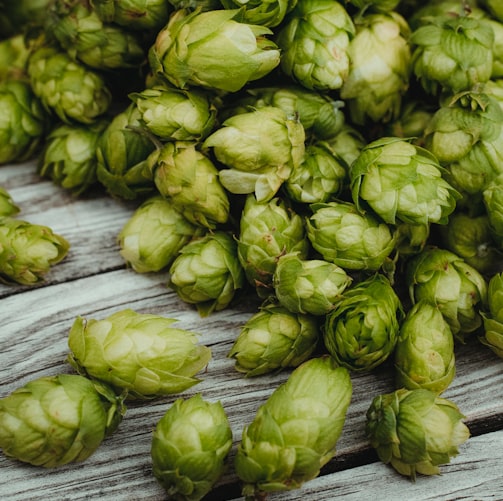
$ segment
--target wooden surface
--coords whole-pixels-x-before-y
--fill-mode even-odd
[[[253,300],[203,319],[166,287],[167,273],[140,275],[125,267],[116,243],[116,236],[136,205],[115,200],[103,194],[77,198],[36,175],[34,162],[20,165],[0,167],[0,185],[7,189],[21,209],[20,219],[49,226],[70,241],[71,249],[66,259],[54,267],[42,285],[34,287],[0,285],[0,398],[28,381],[41,376],[73,372],[65,360],[68,352],[67,335],[76,316],[100,319],[124,308],[180,319],[178,326],[201,332],[201,342],[211,347],[214,355],[200,383],[182,394],[186,397],[199,392],[208,400],[222,402],[231,423],[234,439],[227,472],[207,499],[218,501],[240,499],[240,488],[232,467],[232,459],[244,425],[252,420],[258,407],[287,376],[287,372],[247,379],[235,371],[233,361],[226,356],[244,321],[256,311],[257,303]],[[472,437],[461,447],[459,456],[441,468],[442,475],[433,477],[419,476],[414,483],[380,462],[364,437],[365,413],[374,395],[394,390],[391,366],[386,364],[370,374],[352,374],[353,396],[335,458],[324,468],[321,475],[298,490],[270,495],[270,501],[303,500],[358,500],[370,498],[391,500],[502,500],[503,494],[503,361],[475,340],[456,348],[457,376],[444,396],[454,401],[465,415]],[[29,466],[0,455],[0,500],[45,500],[55,501],[85,499],[118,501],[167,499],[151,472],[150,451],[151,434],[156,423],[177,396],[148,402],[128,404],[128,411],[118,430],[85,462],[51,470]]]

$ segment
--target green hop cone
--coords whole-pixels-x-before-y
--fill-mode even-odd
[[[483,192],[483,200],[490,226],[491,233],[499,245],[499,249],[503,250],[503,174],[500,174],[490,182]]]
[[[325,202],[341,193],[345,187],[348,176],[349,167],[342,158],[333,152],[331,146],[326,141],[317,141],[306,145],[304,159],[299,165],[294,166],[290,175],[284,184],[287,195],[294,201],[302,203],[308,203]]]
[[[487,307],[482,313],[484,330],[482,334],[479,338],[482,343],[490,348],[498,357],[503,358],[503,272],[494,274],[489,280],[488,287],[488,296]]]
[[[44,27],[47,33],[51,33],[68,55],[90,67],[99,70],[120,70],[126,68],[136,68],[147,59],[147,52],[142,46],[141,39],[136,34],[127,31],[116,25],[103,22],[89,0],[75,0],[71,2],[64,0],[54,0],[46,16]]]
[[[61,375],[43,377],[30,381],[0,400],[0,447],[5,455],[33,465],[49,468],[58,467],[70,463],[83,461],[93,454],[107,436],[113,433],[119,425],[126,411],[122,396],[117,396],[108,386],[93,382],[80,375],[59,374]]]
[[[376,451],[381,461],[392,466],[399,473],[414,479],[417,473],[425,475],[435,475],[440,473],[440,465],[446,464],[459,453],[459,446],[468,440],[470,433],[468,428],[463,422],[464,417],[457,406],[452,401],[439,397],[435,392],[425,389],[399,389],[392,393],[377,396],[373,400],[367,412],[366,433],[371,445]]]
[[[464,259],[450,251],[439,248],[425,248],[422,252],[415,256],[407,263],[406,280],[412,302],[417,302],[424,299],[438,306],[457,340],[464,342],[465,338],[478,329],[483,323],[479,312],[487,302],[487,284],[483,276],[474,268],[466,263]]]
[[[47,137],[42,151],[39,157],[37,169],[40,175],[51,179],[55,184],[71,191],[77,195],[81,194],[97,182],[97,160],[96,151],[98,140],[110,122],[103,118],[89,125],[77,124],[63,124],[53,127]]]
[[[97,163],[97,178],[111,196],[126,199],[134,199],[144,196],[148,196],[154,193],[155,187],[152,170],[158,155],[155,145],[147,135],[142,132],[141,125],[141,115],[135,104],[131,103],[123,110],[114,116],[103,133],[100,137],[96,147]]]
[[[351,284],[352,280],[344,269],[333,263],[318,259],[301,259],[295,254],[285,254],[279,258],[273,277],[273,285],[276,296],[280,304],[292,312],[323,316],[332,310],[346,288]]]
[[[366,142],[361,132],[351,125],[345,123],[337,133],[332,137],[325,140],[325,144],[328,145],[336,157],[341,159],[347,166],[351,166],[354,161],[358,157],[366,143]]]
[[[278,47],[266,37],[272,33],[269,28],[263,26],[248,24],[238,21],[239,9],[201,11],[182,8],[175,11],[171,16],[167,25],[158,32],[156,39],[149,52],[149,62],[153,73],[157,74],[179,88],[198,86],[231,92],[237,92],[249,82],[260,79],[272,71],[280,63],[280,53]]]
[[[369,213],[360,213],[353,203],[334,200],[329,202],[310,205],[312,213],[306,220],[307,236],[312,246],[326,260],[348,270],[365,270],[376,271],[383,266],[394,249],[396,244],[396,238],[390,226],[380,221]]]
[[[0,185],[0,218],[7,216],[14,216],[20,212],[20,208],[21,207],[17,206],[9,192],[4,188]]]
[[[25,42],[25,38],[23,34],[17,34],[3,40],[0,40],[0,81],[13,80],[19,80],[26,77],[26,65],[29,55],[29,50]]]
[[[336,444],[341,434],[352,393],[351,379],[347,370],[337,365],[331,357],[321,357],[308,360],[293,370],[287,381],[276,388],[264,404],[260,406],[252,422],[244,428],[235,459],[235,470],[244,485],[242,491],[246,499],[261,499],[271,492],[292,490],[300,487],[306,482],[318,476],[321,468],[336,454]]]
[[[118,236],[121,256],[132,269],[139,273],[145,273],[161,271],[171,265],[178,253],[192,238],[201,234],[201,228],[192,224],[179,212],[175,209],[170,201],[157,194],[147,199],[137,208],[122,228]]]
[[[399,223],[396,230],[397,238],[396,253],[401,257],[406,257],[420,253],[428,242],[430,235],[430,224],[419,224]]]
[[[465,197],[465,201],[470,205],[476,200],[482,198],[481,193],[495,177],[503,173],[503,111],[498,100],[494,95],[477,92],[469,92],[459,94],[448,101],[436,111],[425,131],[425,146],[438,160],[446,168],[446,180]]]
[[[234,298],[237,291],[243,287],[246,281],[244,271],[237,257],[237,244],[232,234],[222,231],[216,231],[194,239],[182,248],[169,269],[170,275],[169,285],[184,302],[191,304],[195,304],[201,316],[206,316],[213,312],[225,309]]]
[[[153,170],[154,183],[159,193],[171,201],[174,207],[180,212],[192,223],[206,228],[213,229],[220,224],[226,223],[229,217],[230,203],[228,195],[220,181],[219,172],[213,161],[198,149],[198,144],[194,142],[173,141],[165,143],[158,151],[157,157]]]
[[[232,115],[232,110],[237,111],[241,109],[248,111],[252,108],[271,106],[279,108],[286,112],[289,117],[298,114],[298,118],[306,133],[320,140],[332,138],[341,131],[345,123],[345,117],[343,111],[344,103],[340,100],[335,99],[328,94],[304,88],[300,85],[290,84],[284,84],[279,87],[248,88],[245,95],[238,98],[236,103],[231,101],[230,111],[224,107],[223,116]]]
[[[258,312],[251,316],[242,327],[227,356],[235,360],[235,369],[249,377],[253,377],[292,367],[296,367],[308,359],[316,349],[319,339],[319,326],[316,318],[311,315],[300,313],[294,313],[282,306],[273,303],[269,303],[259,308]]]
[[[380,274],[376,274],[346,289],[331,311],[325,316],[325,323],[322,330],[324,344],[328,351],[340,365],[344,366],[353,371],[369,371],[381,364],[393,353],[399,334],[399,325],[403,315],[403,309],[399,298],[386,277]]]
[[[394,353],[396,387],[411,389],[421,388],[430,390],[439,394],[446,390],[455,376],[455,365],[454,340],[451,329],[439,309],[435,305],[423,300],[415,304],[407,313],[401,325],[399,334]]]
[[[212,103],[209,94],[199,89],[184,90],[157,85],[137,93],[133,93],[129,96],[139,109],[143,122],[149,131],[162,140],[202,140],[210,133],[216,122],[216,108]]]
[[[251,24],[265,26],[272,28],[281,24],[285,17],[297,4],[297,0],[268,0],[264,1],[260,0],[222,0],[222,4],[225,9],[236,9],[244,7],[243,16],[244,21]]]
[[[200,382],[195,375],[205,367],[211,358],[211,349],[205,346],[197,344],[197,333],[171,326],[178,320],[153,314],[140,314],[128,308],[117,312],[101,320],[76,318],[70,330],[68,338],[69,353],[68,362],[81,373],[93,379],[107,383],[122,392],[127,392],[127,398],[135,398],[144,399],[180,393]]]
[[[276,33],[275,40],[282,52],[280,66],[283,72],[305,88],[313,90],[333,90],[340,89],[349,72],[350,60],[348,53],[348,48],[355,32],[355,27],[351,17],[340,3],[329,0],[299,0]]]
[[[6,216],[0,219],[0,281],[9,284],[32,285],[42,281],[51,268],[65,258],[71,245],[63,237],[53,232],[51,228]]]
[[[112,95],[104,79],[100,74],[78,62],[73,60],[63,49],[52,46],[41,46],[32,51],[27,64],[27,72],[33,91],[40,99],[46,108],[57,115],[63,122],[68,123],[74,122],[90,124],[109,110],[112,100]]]
[[[204,148],[211,148],[217,160],[225,166],[219,173],[221,183],[230,192],[236,194],[246,194],[255,193],[257,200],[263,202],[271,200],[291,174],[292,170],[303,161],[305,153],[305,131],[297,116],[290,116],[282,109],[272,106],[267,106],[244,113],[239,113],[225,120],[223,124],[204,141]]]
[[[425,149],[410,143],[407,139],[393,137],[383,137],[366,145],[350,169],[350,179],[353,201],[360,210],[368,206],[388,224],[395,224],[399,222],[424,225],[431,223],[446,224],[449,216],[455,209],[459,194],[443,177],[444,171],[435,156]]]
[[[41,145],[49,128],[49,116],[38,98],[33,92],[30,85],[26,81],[8,80],[0,82],[0,165],[13,162],[21,162],[32,159]]]
[[[94,10],[101,19],[107,23],[113,23],[131,30],[151,32],[157,33],[167,22],[172,9],[169,2],[165,0],[93,0],[92,3]]]
[[[273,276],[279,257],[286,253],[298,252],[300,258],[306,258],[309,250],[309,242],[306,237],[302,217],[293,211],[284,199],[275,198],[268,202],[264,203],[257,202],[253,194],[247,196],[241,215],[240,224],[240,232],[238,236],[238,258],[245,272],[247,280],[256,290],[260,298],[274,292],[272,288]]]
[[[430,17],[427,21],[423,17],[423,24],[413,31],[410,40],[413,48],[412,57],[412,65],[413,73],[428,94],[438,95],[443,91],[454,93],[471,89],[474,85],[483,83],[489,80],[492,74],[494,33],[489,24],[468,15],[461,15],[455,16],[447,14]]]
[[[411,61],[410,47],[408,42],[409,28],[405,19],[395,11],[387,13],[367,14],[356,22],[356,34],[348,48],[348,56],[351,61],[350,71],[342,86],[340,93],[342,100],[348,104],[350,117],[354,124],[364,125],[368,120],[375,122],[388,122],[399,115],[401,108],[402,98],[409,86],[410,65]]]
[[[209,492],[225,470],[225,462],[232,445],[232,431],[224,409],[220,402],[211,402],[204,400],[200,393],[186,399],[177,399],[156,424],[151,443],[151,454],[153,474],[166,491],[169,498],[181,501],[199,501]]]
[[[450,216],[448,224],[439,228],[439,232],[443,243],[446,249],[456,254],[460,257],[464,259],[466,263],[473,267],[482,274],[492,273],[501,261],[502,255],[492,234],[489,216],[485,214],[474,216],[468,214],[457,210]]]
[[[53,0],[23,0],[13,1],[7,0],[1,2],[0,25],[0,38],[20,33],[24,34],[34,27],[41,27],[41,20],[43,20],[48,8]]]

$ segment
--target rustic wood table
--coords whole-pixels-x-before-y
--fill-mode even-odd
[[[218,501],[241,499],[239,482],[232,468],[232,459],[244,425],[252,420],[258,407],[287,376],[286,372],[254,378],[245,378],[235,371],[233,361],[226,356],[243,323],[257,310],[253,300],[202,319],[192,307],[183,303],[166,285],[166,273],[138,274],[126,267],[118,251],[117,234],[134,210],[134,205],[113,199],[103,193],[77,198],[37,175],[34,161],[23,164],[0,166],[0,185],[7,189],[21,209],[18,218],[50,227],[69,241],[71,248],[67,258],[52,269],[44,283],[35,287],[0,285],[0,398],[31,380],[41,376],[73,372],[66,361],[68,332],[76,316],[100,319],[124,308],[178,318],[178,326],[201,332],[201,342],[212,348],[213,355],[201,382],[182,394],[186,397],[199,392],[208,400],[221,401],[228,415],[234,436],[229,468],[207,499]],[[352,374],[353,396],[335,458],[327,464],[319,477],[307,483],[299,490],[269,495],[270,501],[302,501],[379,499],[392,500],[503,500],[503,361],[476,340],[456,347],[457,375],[444,396],[454,401],[465,415],[472,437],[461,447],[459,455],[441,469],[442,475],[431,477],[419,476],[414,483],[379,461],[364,436],[365,413],[375,395],[394,390],[392,368],[388,363],[369,374]],[[160,500],[167,498],[151,472],[150,449],[152,429],[176,397],[129,404],[127,413],[118,430],[85,462],[50,470],[30,466],[0,455],[0,499],[7,501],[47,500],[56,501],[84,499],[105,501]]]

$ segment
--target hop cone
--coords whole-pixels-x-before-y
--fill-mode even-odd
[[[497,355],[503,359],[503,273],[496,273],[489,279],[488,288],[488,303],[486,308],[482,313],[484,330],[483,334],[479,338],[482,343],[487,346]]]
[[[501,174],[491,181],[483,192],[483,200],[489,222],[492,235],[499,244],[500,247],[503,251],[503,174]]]
[[[3,218],[5,216],[13,216],[20,212],[20,207],[17,206],[9,192],[4,188],[0,185],[0,218]]]
[[[25,81],[7,80],[0,83],[0,165],[12,162],[23,162],[33,157],[42,143],[49,127],[49,115],[43,107],[39,99],[33,92],[29,84]]]
[[[55,233],[48,227],[35,224],[7,216],[0,218],[0,281],[8,284],[17,283],[25,285],[32,285],[43,280],[45,275],[49,272],[51,267],[64,259],[68,252],[70,245],[63,237]]]
[[[195,236],[200,235],[200,229],[191,223],[179,212],[173,206],[171,202],[159,195],[150,197],[139,206],[122,228],[118,236],[121,255],[130,267],[139,273],[157,272],[164,269],[171,265],[181,249]]]
[[[359,156],[352,165],[350,171],[350,178],[353,201],[360,210],[368,206],[388,224],[400,222],[425,225],[431,223],[446,224],[449,216],[455,209],[459,194],[444,178],[444,170],[435,157],[428,151],[401,138],[385,137],[366,145]]]
[[[329,357],[321,357],[308,360],[295,369],[290,375],[287,381],[278,387],[258,410],[254,419],[249,425],[245,426],[235,459],[235,466],[237,474],[244,484],[243,493],[246,499],[259,499],[270,492],[291,490],[316,477],[324,465],[335,455],[336,444],[341,434],[352,393],[352,385],[347,369],[339,366]]]
[[[126,411],[121,397],[116,396],[112,390],[105,385],[93,382],[82,376],[62,374],[44,377],[31,381],[0,400],[0,447],[5,455],[33,465],[49,468],[58,467],[68,463],[83,461],[93,454],[107,436],[114,432]]]
[[[101,136],[96,147],[97,163],[97,176],[99,181],[112,196],[125,199],[134,199],[144,195],[151,195],[155,190],[152,169],[158,154],[154,144],[141,130],[141,115],[137,107],[132,103],[114,116]]]
[[[75,122],[89,124],[93,122],[108,111],[112,100],[112,96],[102,76],[96,72],[75,61],[63,50],[52,46],[41,46],[33,51],[28,59],[27,71],[33,91],[40,99],[45,107],[56,114],[63,122],[68,123]]]
[[[180,251],[170,268],[170,278],[169,285],[185,302],[196,305],[198,311],[202,316],[206,316],[213,312],[225,309],[230,303],[238,290],[245,285],[245,275],[237,256],[237,244],[232,235],[223,231],[216,231],[195,239],[185,245]]]
[[[207,228],[213,229],[219,224],[226,223],[229,217],[230,203],[228,196],[220,181],[218,169],[210,159],[197,148],[197,143],[191,142],[174,141],[165,143],[158,152],[153,171],[154,182],[160,194],[169,199],[175,208],[185,216],[191,223]]]
[[[414,303],[424,299],[438,306],[444,317],[449,324],[454,335],[459,341],[464,341],[465,337],[477,330],[481,326],[482,321],[479,311],[487,302],[487,283],[481,274],[457,255],[447,250],[438,248],[427,248],[408,262],[407,266],[406,283],[409,288],[410,296]]]
[[[48,135],[42,151],[38,160],[38,171],[40,175],[49,178],[56,184],[78,195],[82,193],[97,182],[97,160],[96,151],[98,140],[110,122],[103,118],[89,125],[77,124],[63,124],[54,127]]]
[[[288,16],[276,35],[275,40],[282,52],[280,65],[283,72],[305,88],[315,90],[333,90],[340,89],[349,73],[350,59],[348,52],[348,48],[355,33],[355,27],[351,18],[341,3],[330,0],[300,0]]]
[[[354,371],[368,371],[383,363],[393,353],[399,334],[399,326],[403,313],[401,302],[386,277],[377,274],[367,279],[359,282],[355,285],[345,290],[340,299],[334,304],[334,308],[326,315],[323,330],[323,340],[326,348],[338,363]]]
[[[455,365],[454,342],[451,329],[440,311],[435,305],[423,300],[415,304],[407,313],[401,326],[394,354],[397,388],[405,388],[409,389],[424,388],[435,392],[439,394],[446,390],[455,376]]]
[[[177,9],[170,18],[168,23],[159,33],[149,52],[149,62],[153,73],[158,74],[177,87],[198,86],[232,92],[238,91],[249,82],[262,78],[273,70],[280,63],[279,51],[275,44],[266,38],[272,32],[266,27],[244,23],[234,20],[239,10],[212,10],[204,12],[188,9]]]
[[[362,125],[368,121],[379,122],[388,122],[399,115],[401,108],[402,98],[409,86],[409,80],[411,56],[408,42],[409,28],[405,19],[394,11],[387,13],[369,14],[361,18],[356,24],[356,33],[348,48],[348,56],[351,62],[349,73],[342,86],[340,93],[342,99],[348,103],[350,116],[353,123]]]
[[[294,254],[285,254],[279,258],[273,277],[273,284],[276,296],[280,304],[292,312],[323,316],[330,312],[352,280],[347,274],[344,269],[333,263],[318,259],[302,259]]]
[[[157,423],[152,437],[151,452],[153,474],[166,491],[169,498],[184,501],[199,501],[208,493],[224,471],[226,458],[232,446],[232,432],[225,412],[220,402],[211,403],[203,399],[200,393],[186,399],[177,399]]]
[[[383,462],[392,466],[398,473],[415,479],[416,474],[433,475],[440,473],[440,465],[449,463],[451,458],[459,453],[458,447],[468,439],[470,434],[469,430],[462,420],[464,417],[454,403],[438,396],[435,392],[425,389],[412,390],[400,389],[392,393],[381,395],[374,398],[367,412],[366,434]]]
[[[227,356],[235,360],[235,369],[249,377],[253,377],[290,367],[297,367],[311,356],[317,346],[319,338],[319,326],[317,320],[311,315],[292,312],[280,305],[269,303],[262,307],[245,322]]]
[[[492,73],[494,32],[488,24],[471,16],[454,16],[446,14],[431,17],[415,30],[412,34],[410,40],[413,47],[412,60],[413,72],[425,90],[430,94],[437,95],[442,91],[453,93],[471,89],[474,85],[483,83],[489,80]]]
[[[238,258],[245,271],[246,277],[250,284],[255,287],[259,296],[267,295],[272,287],[273,276],[277,263],[278,258],[285,253],[299,252],[299,257],[307,257],[309,243],[306,237],[302,218],[288,207],[284,200],[276,198],[266,203],[259,203],[253,195],[248,195],[240,218],[240,232],[238,238]]]
[[[83,374],[111,385],[121,392],[126,391],[128,398],[149,398],[180,393],[201,381],[193,376],[206,366],[211,357],[211,348],[197,344],[197,334],[193,332],[171,326],[177,320],[152,314],[141,314],[129,309],[117,312],[102,320],[76,318],[69,332],[68,343],[70,350],[68,358],[69,363]]]
[[[313,248],[321,254],[325,260],[335,264],[347,270],[367,270],[376,271],[383,266],[395,247],[396,238],[387,224],[381,222],[370,213],[360,213],[353,203],[334,200],[325,203],[311,204],[312,215],[306,219],[307,236]]]
[[[26,77],[26,66],[29,55],[29,49],[25,42],[25,38],[23,34],[17,34],[3,40],[0,40],[0,81],[13,80],[19,80]]]

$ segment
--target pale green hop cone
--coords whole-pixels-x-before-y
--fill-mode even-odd
[[[94,382],[80,375],[59,374],[61,375],[43,377],[30,381],[0,400],[0,447],[5,455],[33,465],[48,468],[60,467],[65,464],[84,461],[96,451],[105,438],[117,429],[126,411],[122,396],[117,396],[108,386]]]
[[[101,320],[76,318],[70,330],[68,338],[69,353],[68,362],[80,373],[109,384],[121,392],[127,392],[127,398],[136,398],[143,399],[180,393],[201,381],[194,376],[206,366],[211,358],[211,349],[198,343],[198,333],[171,326],[178,320],[148,313],[140,314],[128,308],[117,312]]]
[[[201,234],[202,229],[188,221],[183,215],[174,208],[172,202],[158,194],[147,199],[137,208],[118,234],[119,252],[128,265],[135,271],[139,273],[145,273],[161,271],[171,265],[178,253],[192,238]]]
[[[375,274],[369,278],[361,281],[346,289],[333,309],[326,315],[322,333],[325,347],[338,363],[353,371],[358,372],[370,371],[388,359],[392,354],[398,338],[400,323],[403,317],[403,309],[400,299],[385,276],[380,274]]]
[[[483,318],[484,331],[479,338],[482,343],[487,346],[499,357],[503,359],[503,273],[496,273],[489,279],[488,288],[488,303],[487,307],[481,314]]]
[[[378,456],[384,463],[389,464],[399,473],[415,480],[417,474],[432,475],[440,474],[440,466],[449,463],[452,458],[459,454],[459,447],[469,439],[470,431],[463,421],[464,417],[455,403],[440,397],[434,392],[424,389],[407,390],[399,389],[392,393],[381,395],[374,398],[367,412],[366,433],[372,447],[376,449]]]
[[[306,482],[318,476],[322,467],[336,455],[336,444],[341,435],[352,393],[352,385],[347,369],[337,365],[331,357],[320,357],[307,360],[293,371],[286,382],[280,385],[259,408],[252,422],[245,426],[235,459],[236,472],[243,484],[242,493],[246,500],[261,499],[269,493],[297,489]]]
[[[153,474],[166,491],[168,498],[183,501],[199,501],[209,492],[225,470],[226,466],[225,462],[232,445],[232,431],[225,410],[220,402],[211,402],[204,400],[200,393],[186,399],[177,399],[157,423],[152,437],[151,454]]]
[[[321,316],[325,315],[332,310],[344,291],[351,284],[352,279],[343,268],[333,263],[320,259],[301,259],[297,254],[285,254],[279,258],[273,277],[273,284],[276,297],[280,304],[292,312]]]
[[[169,285],[184,302],[194,304],[201,316],[207,316],[213,312],[225,309],[231,302],[239,290],[243,288],[246,282],[244,271],[237,257],[237,244],[232,234],[222,231],[216,231],[194,239],[185,245],[179,252],[169,269],[170,274]]]
[[[242,327],[227,356],[235,360],[235,369],[249,377],[253,377],[291,367],[296,367],[308,359],[317,347],[320,336],[319,323],[313,315],[292,312],[280,305],[270,303],[260,307],[258,312],[251,316]]]
[[[20,208],[14,201],[12,197],[8,191],[4,187],[0,186],[0,217],[9,216],[14,216],[20,212]]]
[[[17,219],[11,216],[0,217],[0,281],[7,284],[18,283],[24,285],[32,285],[42,281],[53,266],[59,263],[67,256],[70,246],[69,242],[62,236],[56,233],[49,227]]]
[[[435,305],[423,300],[418,302],[408,311],[404,320],[400,326],[399,334],[394,353],[396,387],[409,389],[424,388],[440,394],[450,385],[455,375],[455,364],[454,341],[451,329],[440,311]]]

